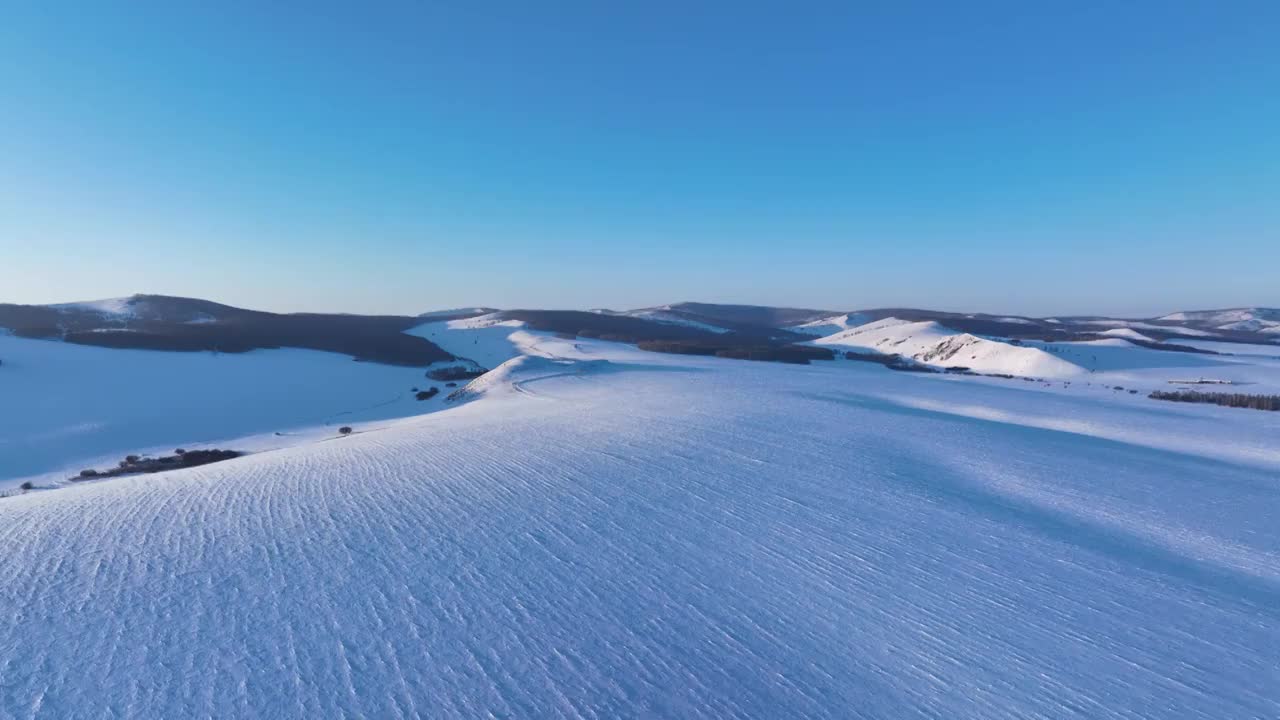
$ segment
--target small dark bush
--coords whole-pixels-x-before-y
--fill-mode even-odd
[[[34,485],[31,481],[27,481],[20,484],[20,489],[24,491],[28,491],[34,489]]]
[[[137,455],[127,455],[124,461],[128,464],[136,464],[141,458]]]
[[[451,387],[449,388],[457,387],[457,383],[455,382],[448,382],[447,384],[446,382],[446,387]]]
[[[94,469],[85,469],[79,472],[79,477],[84,478],[90,478],[94,477],[98,475],[98,471]]]
[[[185,454],[186,450],[182,448],[177,448],[173,451],[175,455],[181,455]]]
[[[417,392],[415,396],[418,401],[422,401],[427,400],[435,396],[439,391],[439,389],[433,386],[427,390]]]
[[[342,435],[350,435],[353,431],[350,426],[341,426],[338,431]]]

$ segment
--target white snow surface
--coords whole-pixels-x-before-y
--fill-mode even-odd
[[[1276,353],[1266,354],[1264,346],[1194,340],[1176,342],[1217,352],[1238,353],[1233,355],[1213,355],[1151,349],[1136,346],[1121,338],[1082,342],[1029,343],[1068,362],[1086,369],[1089,374],[1074,380],[1105,386],[1121,385],[1126,388],[1142,390],[1143,395],[1153,390],[1167,390],[1179,380],[1201,379],[1231,382],[1234,387],[1211,390],[1259,394],[1280,394],[1280,358]]]
[[[795,366],[644,353],[612,342],[558,340],[491,325],[520,356],[470,385],[471,403],[358,433],[203,467],[0,498],[0,716],[7,718],[340,717],[1272,718],[1280,715],[1280,453],[1280,414],[1162,402],[1097,388],[906,373],[850,361]],[[1152,352],[1119,341],[1082,351]]]

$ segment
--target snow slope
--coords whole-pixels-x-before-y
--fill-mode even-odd
[[[471,318],[427,323],[409,330],[408,334],[415,335],[428,339],[455,357],[464,359],[483,369],[492,369],[519,354],[521,343],[512,336],[525,328],[525,323],[518,320],[505,319],[494,313]]]
[[[789,326],[785,329],[808,335],[827,336],[868,323],[870,318],[861,314],[851,313],[819,319],[796,325]]]
[[[888,354],[899,354],[927,364],[943,367],[965,367],[977,372],[1042,377],[1069,377],[1082,373],[1082,369],[1036,347],[1026,347],[956,332],[933,321],[909,322],[892,317],[845,330],[811,342],[815,345],[840,348],[866,349]]]
[[[136,313],[133,307],[136,297],[121,297],[89,301],[62,303],[49,306],[61,310],[79,310],[97,313],[106,318],[125,320],[135,317]]]
[[[612,314],[640,318],[670,325],[675,325],[695,328],[719,334],[729,333],[730,329],[698,320],[681,313],[670,306],[656,307],[631,310],[622,312],[606,311],[597,311]]]
[[[617,344],[542,338],[535,358],[509,363],[465,405],[365,433],[193,469],[0,500],[0,716],[16,718],[107,717],[411,717],[1268,718],[1280,715],[1280,531],[1272,515],[1280,500],[1279,414],[1046,390],[1021,382],[900,373],[857,362],[802,367],[643,353]]]

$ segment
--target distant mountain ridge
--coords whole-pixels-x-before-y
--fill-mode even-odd
[[[1082,316],[1033,317],[901,308],[878,308],[846,311],[733,304],[686,302],[623,311],[462,308],[429,312],[414,316],[301,313],[284,314],[245,309],[202,299],[142,294],[122,298],[43,305],[0,304],[0,328],[21,336],[105,347],[179,351],[246,352],[250,350],[289,347],[341,353],[360,360],[400,365],[425,365],[454,358],[429,340],[405,333],[420,324],[493,315],[495,320],[516,320],[536,330],[632,343],[663,341],[710,343],[724,347],[776,347],[799,344],[889,318],[906,323],[936,323],[955,333],[1012,340],[1070,341],[1124,337],[1127,341],[1166,348],[1180,339],[1209,339],[1226,342],[1280,343],[1280,309],[1258,307],[1176,312],[1154,318],[1134,319]]]
[[[423,365],[454,358],[428,340],[402,332],[422,322],[415,317],[300,313],[282,314],[243,309],[199,299],[157,295],[135,295],[127,298],[48,305],[0,304],[0,326],[22,337],[60,340],[71,343],[113,348],[190,352],[205,351],[237,353],[260,349],[295,348],[349,354],[353,359],[396,365]]]

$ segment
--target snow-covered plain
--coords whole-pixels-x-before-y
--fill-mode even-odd
[[[166,453],[179,446],[194,447],[234,442],[239,450],[264,448],[264,438],[256,438],[249,447],[242,438],[265,433],[278,444],[332,433],[339,425],[415,414],[443,401],[443,397],[423,404],[413,399],[412,387],[433,385],[419,369],[356,362],[343,355],[295,349],[263,350],[240,354],[184,353],[100,348],[0,334],[0,489],[26,478],[41,486],[59,482],[83,469],[111,467],[127,453]]]
[[[900,373],[853,360],[797,366],[645,353],[609,342],[563,340],[489,325],[485,361],[524,352],[473,385],[472,401],[434,414],[382,423],[366,431],[199,468],[0,498],[0,717],[407,717],[1274,718],[1280,714],[1280,413],[1165,403],[1087,385]],[[455,343],[484,323],[419,329]]]

